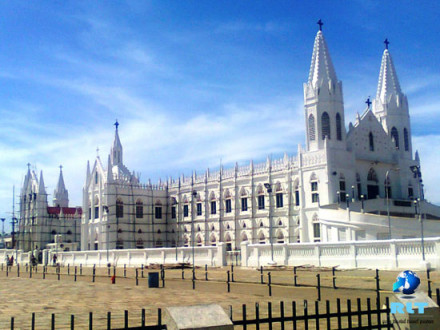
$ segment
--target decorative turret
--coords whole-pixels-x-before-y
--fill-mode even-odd
[[[385,49],[383,53],[380,70],[376,98],[373,103],[373,111],[392,141],[395,147],[403,157],[411,159],[412,155],[410,123],[407,98],[402,92],[391,55],[388,47],[390,42],[385,38]]]
[[[324,149],[324,140],[329,140],[327,144],[330,147],[345,148],[345,136],[346,136],[344,115],[342,89],[342,83],[338,81],[322,30],[323,22],[318,20],[319,30],[315,38],[310,70],[308,81],[304,85],[304,100],[305,104],[306,132],[307,150],[310,151]]]
[[[60,166],[60,173],[58,183],[56,188],[54,191],[53,205],[55,206],[62,207],[68,207],[69,200],[68,197],[68,192],[66,188],[65,187],[62,170],[62,166]]]

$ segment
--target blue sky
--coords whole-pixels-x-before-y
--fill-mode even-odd
[[[346,123],[354,120],[356,112],[364,111],[366,97],[375,96],[384,38],[391,40],[390,48],[403,91],[409,99],[414,148],[420,151],[427,198],[440,204],[439,176],[436,167],[440,160],[439,98],[440,92],[440,57],[438,51],[439,25],[437,21],[440,4],[428,1],[362,1],[162,1],[124,1],[0,2],[0,100],[0,217],[10,218],[13,184],[18,195],[28,161],[38,171],[43,170],[48,193],[52,195],[61,163],[72,205],[80,205],[87,159],[93,161],[98,145],[101,158],[106,160],[113,138],[115,118],[119,119],[126,166],[141,173],[141,181],[190,174],[193,169],[201,172],[218,166],[221,158],[223,165],[263,160],[269,155],[295,154],[299,143],[304,145],[303,96],[302,85],[307,79],[314,39],[317,29],[316,21],[320,18],[326,23],[323,28],[338,77],[343,82]]]

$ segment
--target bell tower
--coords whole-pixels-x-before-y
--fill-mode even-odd
[[[324,36],[322,30],[323,23],[320,19],[317,24],[319,25],[319,30],[315,38],[308,82],[304,84],[304,98],[305,110],[306,132],[306,141],[307,151],[313,151],[323,149],[325,145],[338,148],[345,148],[345,144],[346,135],[343,103],[342,84],[337,78]]]

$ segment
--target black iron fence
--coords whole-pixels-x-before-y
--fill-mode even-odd
[[[273,326],[282,329],[331,329],[392,329],[394,321],[390,312],[389,298],[387,297],[383,306],[378,299],[372,304],[370,297],[363,301],[358,297],[353,305],[350,299],[343,304],[340,299],[336,299],[336,308],[332,307],[329,299],[324,302],[314,301],[309,303],[306,299],[302,302],[292,301],[289,308],[283,301],[279,302],[279,307],[275,308],[272,302],[267,302],[267,308],[263,310],[263,306],[256,302],[253,310],[243,303],[241,312],[233,311],[230,305],[229,314],[235,327],[245,329],[251,326],[258,330],[262,328],[272,330]],[[114,316],[115,313],[108,312],[105,318],[90,312],[85,320],[84,314],[80,316],[70,315],[66,319],[66,315],[52,314],[49,320],[41,322],[33,312],[28,324],[15,324],[15,319],[11,317],[10,329],[23,328],[29,328],[33,330],[37,328],[54,329],[140,329],[158,330],[167,328],[162,322],[162,311],[159,307],[154,322],[147,322],[145,309],[142,309],[140,317],[136,320],[132,317],[129,325],[129,313],[126,309],[123,314],[123,319]]]

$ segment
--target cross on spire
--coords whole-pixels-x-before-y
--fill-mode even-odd
[[[114,124],[114,125],[116,128],[117,131],[118,129],[119,124],[117,118],[116,121]]]
[[[387,38],[384,40],[385,48],[386,49],[388,49],[388,46],[390,43]]]
[[[319,21],[317,23],[319,26],[319,31],[322,31],[322,27],[324,24],[320,18]]]
[[[365,103],[366,103],[369,110],[370,106],[372,103],[370,100],[370,97],[368,97]]]
[[[61,165],[59,167],[60,169],[60,173],[62,170],[63,166]]]
[[[28,170],[30,170],[30,168],[31,164],[29,163],[27,163]]]
[[[97,157],[99,157],[99,145],[96,150],[97,154]]]

